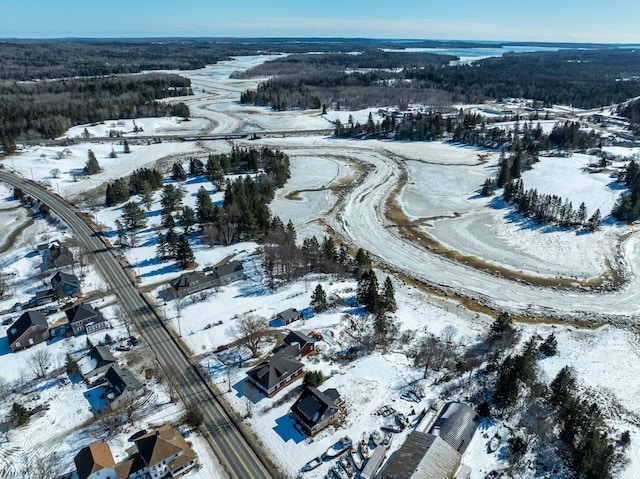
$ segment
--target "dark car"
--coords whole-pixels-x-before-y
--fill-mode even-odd
[[[139,344],[139,340],[134,336],[131,336],[129,339],[129,343],[133,346],[137,346]]]

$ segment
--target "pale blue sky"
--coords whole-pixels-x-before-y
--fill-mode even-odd
[[[390,1],[368,0],[201,0],[24,0],[18,1],[0,0],[1,24],[0,37],[43,38],[78,37],[140,37],[195,36],[218,37],[222,36],[245,37],[342,37],[552,41],[626,43],[640,43],[640,5],[637,0],[522,0],[396,0]]]

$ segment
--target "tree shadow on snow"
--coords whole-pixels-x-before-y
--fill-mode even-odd
[[[177,264],[168,264],[170,265],[165,265],[164,267],[156,269],[150,272],[144,273],[140,276],[145,277],[149,277],[179,272],[180,270]]]
[[[293,419],[291,419],[288,414],[276,419],[276,425],[273,429],[283,440],[284,442],[293,441],[296,445],[302,442],[307,438],[300,432],[299,432]]]

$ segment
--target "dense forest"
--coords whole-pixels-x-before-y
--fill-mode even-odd
[[[628,49],[596,49],[506,54],[502,57],[484,59],[469,65],[449,65],[449,57],[425,54],[393,53],[381,51],[360,55],[297,55],[274,60],[249,71],[247,75],[278,74],[273,78],[260,84],[256,90],[245,92],[240,101],[271,107],[279,110],[295,108],[317,108],[321,105],[336,109],[356,109],[373,106],[418,103],[437,105],[445,103],[474,103],[506,97],[524,97],[554,104],[565,104],[583,108],[592,108],[619,102],[640,95],[640,51]]]
[[[54,81],[16,82],[4,81],[0,82],[0,134],[15,140],[24,139],[53,138],[60,135],[73,125],[96,122],[108,119],[133,118],[172,115],[189,117],[188,107],[182,103],[168,104],[155,101],[160,98],[191,94],[190,80],[173,74],[153,73],[143,75],[115,76],[82,79],[78,78]]]

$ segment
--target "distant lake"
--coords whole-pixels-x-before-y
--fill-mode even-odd
[[[495,57],[499,57],[506,53],[514,53],[537,52],[539,51],[548,52],[560,51],[561,47],[527,46],[509,46],[505,45],[500,47],[490,46],[483,47],[443,49],[439,48],[417,48],[395,49],[384,49],[384,51],[391,52],[404,52],[431,53],[436,54],[457,56],[461,60],[452,62],[452,64],[463,64],[486,58]]]

